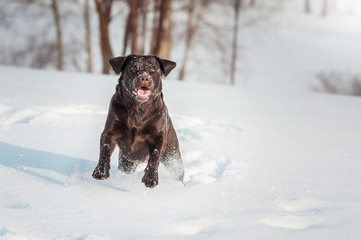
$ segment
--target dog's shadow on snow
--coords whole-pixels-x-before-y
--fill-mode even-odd
[[[97,164],[88,160],[52,153],[20,147],[5,143],[0,142],[0,165],[18,170],[55,184],[64,185],[66,184],[63,177],[69,177],[90,172],[94,167]]]

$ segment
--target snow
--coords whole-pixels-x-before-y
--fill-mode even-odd
[[[361,34],[359,30],[361,26],[361,3],[353,0],[339,1],[329,1],[330,14],[326,17],[320,17],[321,6],[322,0],[311,0],[312,14],[306,14],[302,13],[304,1],[294,0],[283,1],[282,9],[269,14],[263,21],[258,19],[248,27],[241,27],[239,36],[241,48],[239,52],[241,68],[238,69],[244,77],[236,83],[257,89],[278,90],[286,91],[291,88],[303,91],[313,90],[318,84],[315,76],[320,73],[335,72],[360,75],[361,49],[360,45],[361,39]],[[247,21],[261,10],[245,11],[242,21]]]
[[[211,76],[222,71],[221,67],[198,68],[199,59],[190,64],[186,81],[182,82],[175,81],[178,68],[163,82],[164,96],[173,124],[177,132],[185,168],[185,186],[173,180],[165,168],[161,165],[159,184],[155,189],[147,189],[141,182],[145,165],[141,165],[133,175],[124,175],[116,170],[118,150],[113,153],[110,179],[102,181],[94,180],[91,175],[99,157],[99,139],[104,126],[110,99],[115,90],[117,76],[46,71],[0,66],[0,239],[59,239],[63,240],[136,239],[287,239],[357,239],[361,237],[360,223],[361,219],[361,100],[355,97],[314,93],[312,88],[317,73],[330,70],[359,74],[360,52],[360,4],[350,1],[337,1],[337,10],[330,17],[322,18],[315,13],[319,5],[313,5],[313,15],[303,15],[301,1],[284,1],[283,7],[287,10],[249,28],[240,28],[241,49],[236,87],[208,83]],[[200,53],[207,50],[197,47]],[[203,84],[196,82],[202,78]]]
[[[361,236],[359,227],[361,208],[361,167],[359,163],[361,155],[361,103],[359,98],[292,91],[288,92],[256,90],[246,88],[178,82],[170,80],[164,80],[164,91],[165,99],[179,139],[186,172],[185,187],[173,180],[163,166],[160,170],[160,185],[154,189],[146,189],[141,181],[145,165],[140,166],[133,175],[124,175],[116,171],[117,152],[113,153],[111,175],[107,181],[96,181],[90,176],[96,164],[99,148],[99,137],[104,125],[109,100],[115,89],[117,76],[108,76],[55,72],[6,67],[0,67],[1,77],[0,114],[0,180],[3,184],[0,188],[0,235],[2,239],[193,239],[356,239]]]

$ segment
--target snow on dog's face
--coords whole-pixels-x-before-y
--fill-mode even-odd
[[[133,98],[142,103],[148,101],[152,96],[156,96],[160,94],[162,89],[162,77],[168,75],[169,73],[176,65],[174,62],[153,56],[135,55],[131,55],[124,57],[118,57],[110,59],[109,62],[116,74],[122,73],[119,82],[121,86],[125,91],[130,98]]]

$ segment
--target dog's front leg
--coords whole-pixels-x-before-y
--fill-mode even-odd
[[[163,155],[165,147],[164,137],[160,137],[157,141],[157,144],[153,147],[151,147],[151,151],[150,158],[149,158],[147,166],[144,171],[144,175],[142,179],[142,181],[145,185],[146,187],[153,188],[158,185],[159,181],[158,173],[158,169],[160,162],[161,156]]]
[[[99,162],[92,175],[94,179],[102,180],[107,179],[110,175],[110,158],[115,148],[116,144],[116,138],[110,131],[104,130],[104,131],[101,136],[100,145],[100,151]]]

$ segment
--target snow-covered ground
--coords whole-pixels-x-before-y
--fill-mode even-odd
[[[361,239],[361,98],[323,94],[311,92],[318,83],[315,77],[318,73],[331,71],[361,75],[361,34],[361,4],[356,0],[330,1],[331,14],[325,18],[319,15],[321,1],[312,1],[312,15],[303,15],[303,0],[283,0],[284,11],[278,10],[269,16],[268,9],[264,14],[264,20],[240,27],[240,47],[236,87],[211,84],[210,82],[226,83],[229,76],[222,76],[222,67],[207,60],[215,52],[196,44],[188,69],[187,79],[183,82],[176,81],[179,66],[164,83],[165,100],[178,135],[186,172],[185,187],[174,181],[162,166],[160,172],[160,184],[154,189],[147,189],[141,182],[144,164],[131,176],[117,172],[117,151],[113,154],[111,177],[104,181],[96,181],[91,176],[99,155],[99,138],[104,126],[110,99],[115,90],[117,76],[110,76],[35,70],[0,66],[0,239],[53,239],[76,240],[111,239],[303,239]],[[249,20],[262,9],[243,11],[241,22]],[[216,19],[211,11],[208,16],[224,24],[223,13]],[[175,54],[171,59],[181,63],[181,54]]]
[[[144,164],[132,175],[124,175],[116,171],[117,153],[113,153],[111,177],[104,181],[96,181],[90,176],[97,162],[99,138],[107,113],[107,106],[117,81],[117,76],[108,76],[42,71],[0,66],[0,239],[231,239],[357,239],[361,237],[359,225],[361,221],[361,102],[359,98],[319,94],[295,91],[283,92],[181,82],[170,80],[164,81],[164,95],[178,135],[186,172],[185,187],[174,181],[163,167],[160,172],[160,185],[154,189],[147,189],[141,182]]]
[[[257,89],[288,91],[290,88],[302,91],[308,91],[318,89],[322,91],[317,75],[321,73],[335,73],[356,75],[361,76],[360,66],[361,62],[361,18],[361,2],[356,0],[328,0],[329,14],[325,17],[320,16],[322,0],[310,0],[312,10],[311,14],[304,14],[303,9],[304,0],[286,0],[279,6],[283,9],[270,13],[266,12],[262,14],[260,9],[246,11],[241,19],[244,24],[240,29],[239,37],[240,41],[238,74],[243,77],[238,78],[237,84]],[[247,27],[246,22],[255,15],[256,20]],[[339,84],[340,89],[347,88],[347,82]]]

